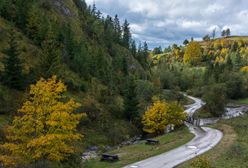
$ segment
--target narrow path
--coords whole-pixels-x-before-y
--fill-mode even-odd
[[[126,166],[125,168],[172,168],[201,154],[204,153],[214,147],[222,139],[223,135],[219,130],[214,129],[206,127],[196,127],[190,124],[186,124],[189,128],[189,129],[195,136],[191,141],[186,144],[175,149],[157,156],[149,158],[145,160]],[[191,116],[199,109],[204,105],[204,102],[200,99],[189,96],[187,96],[191,99],[195,101],[195,103],[191,105],[186,106],[186,112],[187,112],[189,116]]]

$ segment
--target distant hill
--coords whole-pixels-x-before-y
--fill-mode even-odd
[[[212,39],[209,41],[199,41],[199,43],[202,47],[206,47],[206,45],[212,42],[219,41],[217,40],[231,41],[229,42],[237,41],[237,42],[239,41],[248,42],[248,36],[230,36],[226,37],[222,37],[214,39]]]

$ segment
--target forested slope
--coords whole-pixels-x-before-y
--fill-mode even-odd
[[[21,106],[26,94],[29,90],[29,85],[34,83],[41,78],[48,78],[55,75],[67,85],[69,96],[74,98],[81,103],[80,112],[86,112],[87,118],[82,121],[80,129],[85,136],[84,140],[86,146],[94,144],[116,144],[138,133],[141,113],[148,104],[154,91],[153,83],[149,82],[150,74],[148,59],[148,48],[146,42],[137,49],[136,44],[132,39],[128,22],[119,20],[118,16],[113,17],[109,16],[105,17],[97,10],[95,6],[88,6],[84,1],[78,0],[37,0],[33,1],[27,0],[1,0],[0,5],[0,70],[1,74],[0,89],[0,102],[1,106],[0,111],[3,114],[13,116]],[[11,67],[11,65],[15,65],[20,68],[14,73],[7,73],[7,67]],[[18,56],[13,60],[16,63],[9,65],[8,63],[11,56],[10,51]],[[147,92],[152,94],[145,97],[141,95]]]

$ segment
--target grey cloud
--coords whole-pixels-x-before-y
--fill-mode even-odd
[[[151,48],[159,45],[166,46],[176,43],[182,43],[183,39],[194,37],[195,39],[199,39],[205,35],[210,33],[214,27],[218,27],[217,32],[218,35],[223,28],[231,28],[232,34],[239,35],[243,35],[248,34],[248,8],[248,1],[246,0],[203,0],[130,0],[86,0],[90,5],[95,1],[97,8],[106,13],[112,15],[118,14],[122,21],[126,18],[130,22],[134,38],[140,41],[146,40]]]

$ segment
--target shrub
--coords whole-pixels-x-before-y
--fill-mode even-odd
[[[203,99],[205,100],[206,104],[204,108],[208,111],[215,117],[220,117],[224,113],[226,101],[225,89],[225,85],[223,84],[215,84],[208,87],[206,87],[206,89],[204,93]]]
[[[204,157],[200,157],[191,162],[191,164],[190,164],[192,168],[212,168],[212,167],[208,159],[209,158]]]

